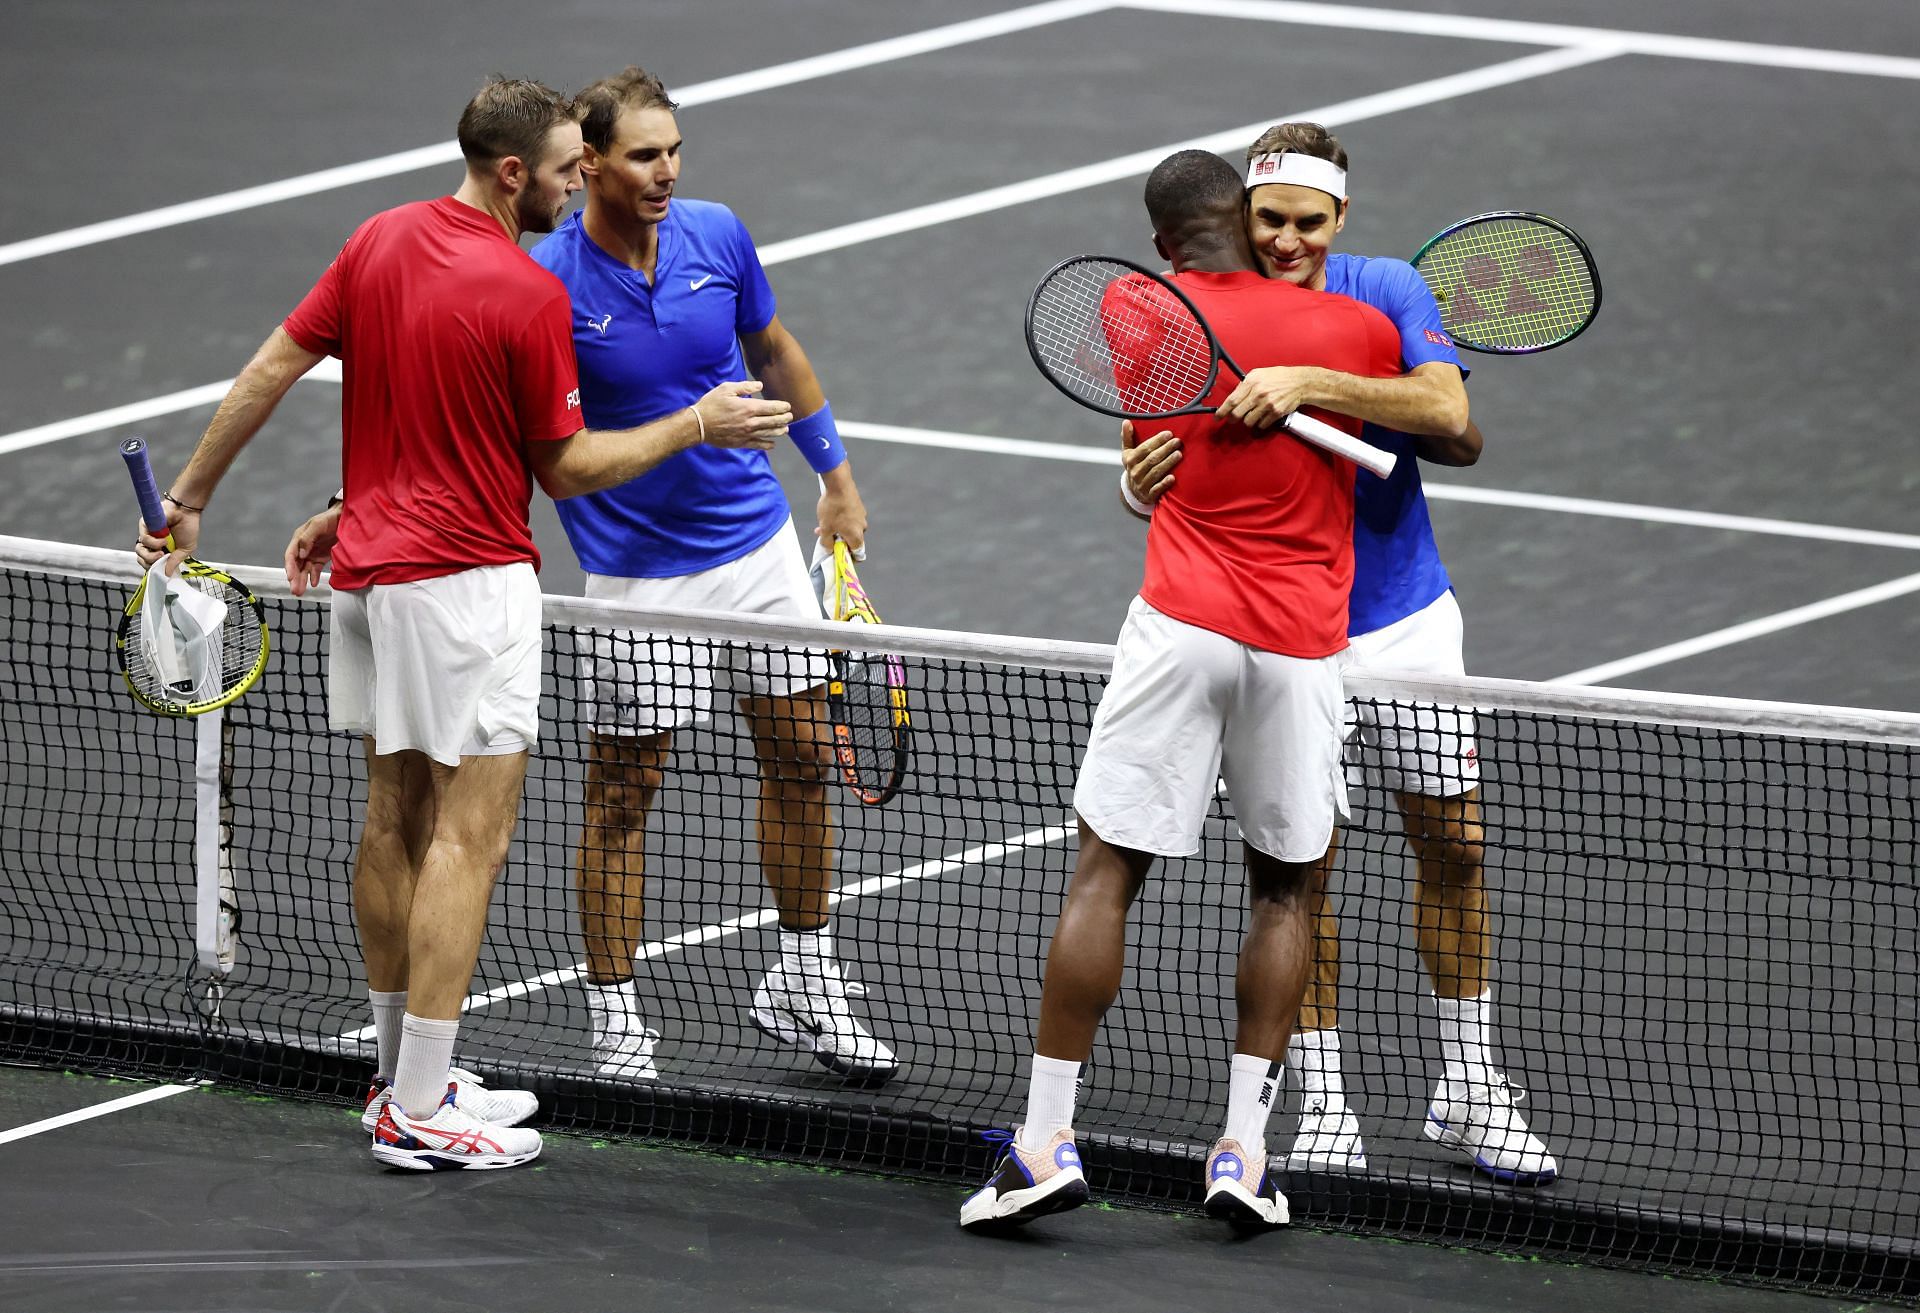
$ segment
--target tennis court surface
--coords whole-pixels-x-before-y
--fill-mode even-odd
[[[0,1137],[7,1191],[0,1296],[10,1307],[610,1306],[636,1297],[801,1308],[1101,1301],[1122,1309],[1247,1296],[1338,1307],[1846,1307],[1919,1295],[1913,826],[1915,573],[1899,344],[1920,339],[1907,238],[1920,16],[1875,5],[1701,7],[1536,3],[1380,8],[1166,0],[1155,4],[734,6],[468,6],[457,30],[420,11],[184,5],[90,24],[66,5],[20,5],[0,98],[48,130],[0,144],[17,177],[45,176],[45,143],[112,161],[44,206],[25,188],[0,198],[0,632],[5,634],[0,1057]],[[581,635],[622,619],[576,600],[580,576],[545,504],[548,719],[462,1040],[465,1065],[539,1092],[550,1145],[538,1171],[401,1179],[376,1171],[349,1116],[371,1064],[347,890],[359,749],[324,729],[324,604],[268,596],[275,664],[213,729],[142,714],[119,685],[109,644],[130,581],[120,437],[144,435],[164,476],[183,461],[233,372],[367,213],[451,189],[450,119],[494,67],[573,86],[632,58],[665,75],[686,101],[683,194],[727,201],[760,241],[782,309],[835,399],[875,524],[867,587],[905,636],[918,729],[907,787],[885,808],[840,798],[839,941],[904,1069],[884,1087],[853,1090],[760,1037],[743,1012],[774,933],[751,853],[752,753],[731,717],[683,742],[650,839],[649,942],[640,965],[666,1078],[643,1088],[590,1075],[571,876],[581,785]],[[1135,917],[1134,968],[1095,1054],[1080,1117],[1095,1190],[1121,1207],[1044,1221],[1013,1242],[961,1236],[953,1215],[989,1158],[977,1133],[1016,1114],[1046,933],[1072,864],[1070,782],[1141,556],[1137,527],[1118,510],[1110,428],[1056,397],[1026,361],[1019,314],[1035,277],[1075,250],[1149,259],[1138,183],[1165,150],[1195,141],[1230,155],[1270,120],[1322,117],[1353,152],[1356,202],[1343,249],[1404,255],[1458,216],[1531,207],[1570,221],[1596,250],[1607,292],[1599,323],[1561,353],[1478,363],[1471,386],[1486,458],[1429,480],[1477,677],[1443,698],[1475,709],[1486,791],[1503,1059],[1563,1175],[1534,1192],[1496,1185],[1429,1145],[1418,1128],[1437,1053],[1405,908],[1409,857],[1385,798],[1365,791],[1340,871],[1351,1082],[1369,1142],[1366,1172],[1297,1174],[1294,1231],[1235,1244],[1192,1213],[1223,1092],[1241,902],[1230,808],[1223,801],[1198,859],[1165,867]],[[223,486],[202,553],[219,562],[268,562],[337,482],[337,381],[302,382]],[[240,923],[218,990],[195,959],[197,864],[228,873]],[[805,652],[818,632],[693,629],[691,639]],[[189,1088],[68,1125],[8,1134],[162,1085]],[[1378,681],[1353,691],[1401,707],[1437,694]],[[776,453],[797,508],[812,507],[803,464]]]

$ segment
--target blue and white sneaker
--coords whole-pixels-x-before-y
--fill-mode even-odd
[[[371,1153],[383,1165],[414,1171],[499,1169],[520,1165],[538,1157],[543,1143],[538,1133],[527,1129],[501,1127],[484,1122],[459,1106],[457,1084],[451,1083],[431,1118],[411,1119],[390,1099],[382,1111],[372,1137]]]
[[[1263,1151],[1249,1155],[1236,1140],[1223,1138],[1215,1142],[1207,1160],[1205,1210],[1210,1217],[1247,1227],[1274,1227],[1287,1225],[1290,1219],[1287,1202],[1267,1168],[1267,1155]]]
[[[965,1201],[961,1211],[961,1226],[972,1227],[985,1224],[1018,1225],[1047,1214],[1068,1210],[1086,1202],[1090,1196],[1071,1128],[1061,1128],[1040,1150],[1029,1151],[1020,1147],[1016,1134],[1000,1131],[986,1132],[987,1141],[1002,1145],[1002,1154],[988,1182]]]
[[[532,1092],[489,1089],[477,1075],[454,1066],[449,1072],[450,1079],[459,1092],[459,1100],[464,1109],[479,1120],[501,1127],[516,1126],[534,1116],[538,1109],[538,1099]],[[376,1130],[381,1114],[391,1099],[391,1083],[387,1077],[376,1075],[369,1089],[361,1118],[362,1129],[370,1135]]]
[[[1524,1091],[1514,1088],[1503,1074],[1496,1074],[1491,1085],[1441,1081],[1429,1106],[1423,1130],[1428,1138],[1465,1155],[1478,1169],[1502,1183],[1526,1186],[1544,1185],[1557,1177],[1557,1163],[1542,1141],[1535,1137],[1515,1105],[1525,1097]]]

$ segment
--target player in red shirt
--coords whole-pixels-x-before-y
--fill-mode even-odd
[[[1353,466],[1315,447],[1213,415],[1171,420],[1187,447],[1180,479],[1159,505],[1149,534],[1145,579],[1118,640],[1113,674],[1096,714],[1075,794],[1080,840],[1075,873],[1049,950],[1026,1114],[987,1184],[962,1206],[962,1225],[1017,1222],[1077,1205],[1088,1196],[1071,1129],[1078,1075],[1124,973],[1126,917],[1156,858],[1194,854],[1218,778],[1227,780],[1244,838],[1251,916],[1235,979],[1238,1019],[1225,1130],[1207,1159],[1207,1211],[1234,1222],[1273,1226],[1287,1222],[1287,1205],[1266,1169],[1264,1130],[1310,964],[1312,873],[1344,808],[1342,668],[1352,570]],[[1314,365],[1377,378],[1399,373],[1399,339],[1388,318],[1369,306],[1262,277],[1245,235],[1240,171],[1210,153],[1186,150],[1164,160],[1147,179],[1146,202],[1158,249],[1230,355],[1243,366]],[[1357,434],[1359,421],[1323,414],[1324,420]],[[1233,380],[1222,377],[1211,400],[1224,402]]]
[[[296,540],[287,568],[296,593],[316,579],[330,549],[335,560],[329,642],[330,723],[365,736],[369,795],[353,887],[380,1059],[364,1120],[380,1162],[413,1170],[510,1167],[538,1156],[541,1137],[515,1124],[536,1110],[531,1094],[489,1090],[450,1066],[459,1017],[484,931],[489,895],[516,822],[528,751],[537,736],[542,614],[528,512],[533,477],[556,498],[615,485],[700,442],[765,448],[786,431],[790,408],[754,397],[758,383],[727,383],[680,413],[619,434],[582,431],[565,289],[518,248],[520,233],[551,231],[580,180],[581,134],[569,101],[536,82],[494,79],[467,106],[458,128],[468,172],[454,196],[390,209],[361,225],[317,284],[237,378],[167,500],[176,556],[196,549],[202,511],[228,467],[295,381],[327,354],[343,359],[344,515]],[[165,542],[142,531],[137,551],[148,565],[166,552]]]

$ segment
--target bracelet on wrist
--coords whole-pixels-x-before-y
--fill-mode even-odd
[[[699,430],[699,441],[703,444],[706,440],[706,427],[703,419],[696,405],[687,407],[695,417]]]
[[[170,493],[163,495],[163,500],[184,511],[197,514],[204,512],[204,506],[193,506],[182,501]]]

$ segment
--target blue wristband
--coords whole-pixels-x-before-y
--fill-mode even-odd
[[[789,435],[811,468],[818,474],[824,474],[846,462],[847,453],[839,437],[830,406],[824,403],[814,414],[790,424]]]

